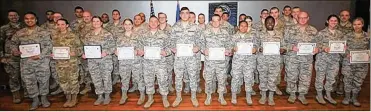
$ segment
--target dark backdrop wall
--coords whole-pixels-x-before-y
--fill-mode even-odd
[[[1,24],[5,24],[6,18],[6,10],[13,8],[18,10],[22,13],[29,11],[34,11],[39,17],[39,22],[43,23],[45,20],[44,12],[49,9],[57,11],[62,12],[67,19],[72,20],[75,18],[73,12],[74,7],[78,5],[83,7],[87,10],[90,10],[95,15],[101,15],[102,13],[106,13],[110,14],[113,9],[117,9],[121,11],[122,18],[133,18],[134,15],[140,12],[144,12],[148,16],[150,13],[150,1],[53,1],[44,1],[46,0],[39,1],[35,0],[27,1],[2,0],[1,15]],[[355,0],[322,0],[318,1],[308,0],[293,0],[289,1],[283,0],[278,0],[276,1],[238,1],[238,15],[242,13],[252,16],[255,22],[259,20],[260,10],[264,8],[268,9],[274,6],[279,7],[281,10],[285,5],[296,6],[300,6],[303,10],[308,11],[311,17],[310,23],[319,29],[324,28],[324,22],[328,15],[333,14],[338,14],[340,10],[347,9],[345,10],[350,10],[354,17],[355,9]],[[166,13],[168,16],[168,21],[171,25],[175,22],[176,8],[176,1],[157,1],[153,1],[154,9],[155,13],[162,12]],[[204,13],[208,19],[208,9],[209,3],[228,2],[237,2],[235,1],[179,1],[181,7],[185,6],[189,7],[191,11],[195,12],[197,14]],[[362,0],[364,1],[369,2],[369,0]]]

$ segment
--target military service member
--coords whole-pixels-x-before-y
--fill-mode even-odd
[[[81,23],[83,23],[84,19],[83,20],[83,15],[84,9],[82,7],[79,6],[75,7],[74,12],[74,13],[76,17],[76,18],[75,20],[71,22],[70,27],[74,32],[78,32],[77,31]]]
[[[103,21],[103,28],[106,28],[108,23],[109,23],[109,19],[110,19],[108,14],[107,13],[103,13],[101,16],[101,17]]]

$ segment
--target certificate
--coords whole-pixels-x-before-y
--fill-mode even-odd
[[[313,55],[313,52],[316,46],[316,43],[298,43],[298,46],[297,44],[299,51],[298,50],[297,55]]]
[[[161,48],[159,47],[149,47],[145,46],[144,49],[144,58],[147,59],[161,59]]]
[[[252,55],[253,43],[237,43],[237,49],[238,47],[236,54],[243,55]]]
[[[365,50],[363,51],[350,51],[350,57],[351,55],[350,62],[351,63],[370,63],[370,61],[369,56],[370,52],[369,50]]]
[[[345,53],[345,49],[344,48],[346,44],[346,41],[329,41],[329,45],[330,49],[329,53]]]
[[[19,45],[19,49],[21,53],[21,58],[25,58],[33,56],[40,55],[41,51],[40,44],[29,44],[25,45]]]
[[[53,47],[53,56],[54,54],[53,59],[70,59],[70,47]]]
[[[176,44],[176,50],[177,48],[176,56],[179,57],[186,57],[193,56],[193,44]]]
[[[225,48],[210,48],[208,49],[209,51],[209,55],[208,59],[211,60],[225,60]]]
[[[280,42],[263,42],[263,55],[280,55],[280,51],[279,53],[280,47]]]
[[[135,53],[134,55],[135,51],[134,53],[134,47],[118,47],[117,50],[118,56],[118,60],[133,59],[135,58]]]
[[[90,57],[90,59],[94,59],[103,58],[101,57],[102,51],[101,46],[97,45],[92,45],[90,46],[84,46],[84,51],[85,57],[89,59]]]

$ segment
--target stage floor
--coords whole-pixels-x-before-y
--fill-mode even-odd
[[[136,103],[139,97],[139,92],[131,93],[128,94],[129,97],[126,104],[122,105],[118,105],[121,95],[120,88],[120,84],[116,84],[114,87],[114,91],[111,95],[112,100],[110,104],[105,106],[94,106],[93,103],[96,99],[96,95],[92,92],[86,95],[79,95],[79,103],[76,107],[72,108],[63,108],[62,106],[65,100],[64,94],[60,94],[55,96],[48,96],[51,103],[51,107],[47,108],[43,108],[41,107],[36,110],[45,111],[51,110],[56,111],[65,111],[80,110],[78,111],[90,110],[103,111],[114,110],[118,111],[119,110],[190,110],[188,111],[197,110],[223,110],[227,111],[236,110],[252,110],[256,111],[258,110],[262,111],[267,110],[279,110],[283,111],[288,110],[296,110],[301,111],[306,110],[311,111],[315,110],[330,111],[336,110],[341,111],[350,111],[355,110],[362,111],[370,111],[370,75],[367,76],[362,88],[359,100],[362,105],[361,107],[355,107],[351,105],[345,106],[347,105],[340,104],[344,97],[333,94],[333,98],[339,103],[335,106],[328,103],[325,105],[321,105],[316,102],[315,97],[316,92],[314,88],[314,83],[315,75],[312,76],[311,86],[310,90],[307,96],[307,98],[309,105],[305,106],[301,104],[298,99],[295,104],[291,104],[287,102],[288,95],[284,92],[286,85],[282,77],[282,82],[279,88],[285,95],[279,96],[275,95],[274,99],[276,104],[275,106],[261,105],[257,102],[260,98],[259,94],[252,96],[253,104],[252,106],[248,106],[245,101],[245,94],[244,89],[238,96],[238,105],[232,105],[231,102],[230,86],[228,86],[228,92],[225,96],[228,106],[221,106],[217,100],[218,96],[217,94],[213,94],[213,98],[212,102],[210,106],[205,106],[204,103],[206,96],[203,90],[203,92],[197,96],[199,101],[199,107],[193,107],[190,98],[191,98],[190,93],[186,94],[183,93],[183,99],[180,105],[176,108],[170,107],[165,109],[162,104],[161,95],[157,92],[154,97],[155,101],[151,108],[147,109],[143,109],[143,105],[138,106]],[[12,97],[10,91],[0,91],[0,110],[4,111],[17,110],[19,111],[28,110],[30,105],[32,101],[31,99],[26,99],[20,104],[12,104]],[[169,93],[168,98],[171,105],[175,99],[175,93]],[[255,84],[254,89],[258,94],[258,86],[259,85]],[[201,83],[201,87],[204,88],[204,83],[202,79]],[[4,75],[1,75],[1,79],[3,79]]]

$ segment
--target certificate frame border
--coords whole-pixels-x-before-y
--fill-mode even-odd
[[[345,41],[329,41],[329,47],[331,48],[331,43],[344,43],[345,47],[347,42]],[[331,49],[330,49],[329,53],[338,53],[342,54],[346,52],[346,49],[345,49],[342,51],[337,51],[333,52],[335,51],[331,52]]]
[[[72,58],[70,57],[72,56],[68,55],[68,58],[62,58],[64,57],[60,58],[61,57],[57,58],[59,57],[55,58],[55,56],[54,58],[55,54],[52,58],[52,59],[57,60],[67,60]],[[71,48],[69,47],[64,47],[64,48],[68,48],[69,50],[69,52],[71,52]],[[54,48],[56,48],[56,47],[53,47],[52,48],[52,53],[54,54],[53,50],[54,52]],[[62,48],[63,47],[57,47],[58,48]]]
[[[160,59],[150,58],[151,59],[146,58],[145,51],[146,51],[145,47],[146,48],[151,46],[143,46],[144,56],[143,54],[143,59],[152,60],[161,60],[162,59],[161,52],[160,50],[160,52],[159,56],[160,54]],[[159,47],[157,47],[161,49],[159,50],[163,49],[164,48]]]
[[[350,62],[348,62],[352,64],[359,63],[370,63],[370,59],[369,57],[367,62],[365,61],[352,61],[352,58],[349,59]],[[360,51],[350,51],[350,56],[354,53],[367,52],[370,57],[370,51],[368,50],[362,50]]]
[[[298,48],[300,48],[299,45],[300,44],[301,45],[305,44],[310,45],[314,45],[312,52],[313,53],[308,54],[310,53],[306,54],[308,53],[301,53],[297,52],[297,55],[314,55],[313,50],[315,50],[315,48],[317,44],[315,43],[299,43],[297,44]],[[300,52],[300,49],[299,50]]]
[[[235,54],[237,55],[248,56],[255,54],[254,53],[250,52],[252,53],[238,53],[239,49],[238,50]],[[245,43],[253,45],[252,46],[251,52],[252,51],[253,48],[254,50],[254,43],[252,42],[237,42],[236,45],[236,47],[238,47],[238,43]]]
[[[103,49],[102,51],[102,47],[101,45],[100,45],[83,45],[83,51],[85,55],[85,46],[99,46],[101,49],[100,48],[102,54]],[[101,58],[85,58],[88,59],[102,59],[103,57],[101,55]]]
[[[178,56],[178,52],[177,52],[174,54],[176,58],[177,57],[193,57],[195,55],[194,54],[193,50],[192,53],[193,55],[191,56]],[[178,51],[178,45],[177,47],[178,44],[176,44],[176,48]],[[192,45],[192,49],[193,49],[194,45],[195,44],[189,44]],[[188,45],[186,44],[179,44],[181,45]]]
[[[226,59],[227,55],[226,57],[224,53],[224,58],[223,60],[210,60],[210,49],[224,49],[224,52],[227,50],[225,47],[214,47],[212,48],[207,48],[209,52],[209,55],[207,56],[207,60],[212,61],[221,61],[226,60]]]
[[[42,53],[41,50],[41,44],[39,43],[32,43],[35,44],[39,44],[40,55]],[[27,57],[23,57],[20,55],[19,57],[22,59],[29,58],[33,56]],[[19,52],[20,50],[19,46],[20,47],[22,45],[31,45],[29,44],[21,44],[18,46]]]
[[[117,59],[121,61],[124,60],[131,60],[135,59],[136,55],[135,54],[135,47],[132,46],[134,53],[133,52],[134,56],[133,59],[122,59],[118,58],[119,56],[118,57],[119,53],[119,52],[118,48],[122,48],[124,47],[116,47],[118,55],[117,53],[117,58]]]

